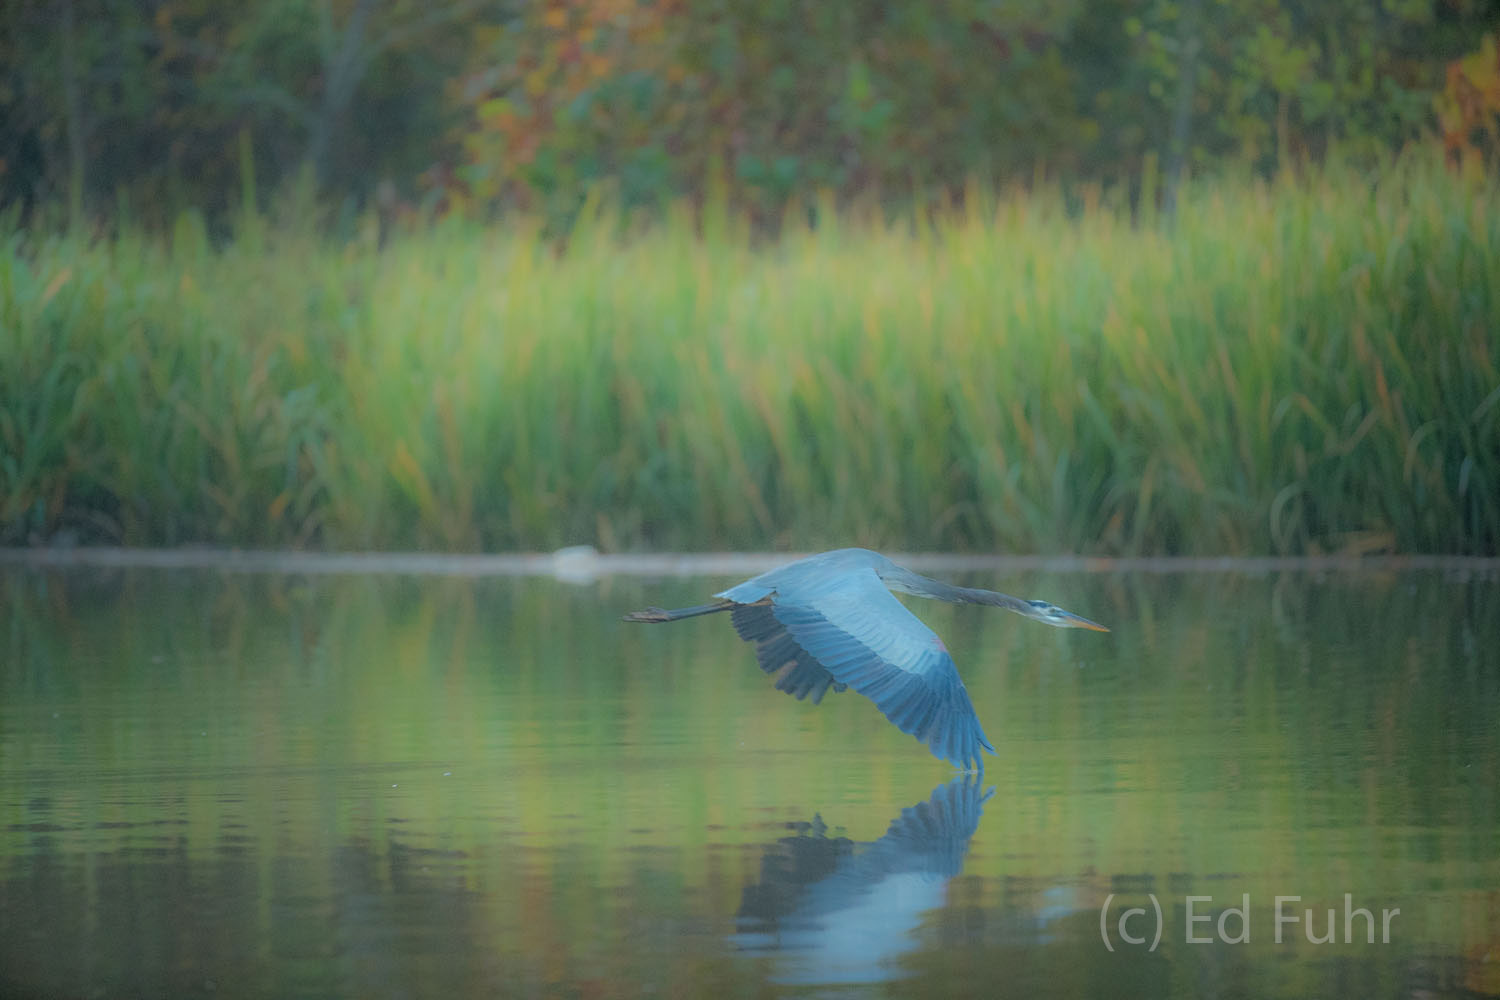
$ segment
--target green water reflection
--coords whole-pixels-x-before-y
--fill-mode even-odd
[[[808,707],[773,691],[727,623],[706,618],[648,630],[616,621],[624,609],[692,604],[730,580],[607,580],[581,587],[545,579],[472,580],[4,570],[0,588],[0,996],[739,996],[824,994],[1033,996],[1500,995],[1500,580],[1461,573],[972,577],[964,582],[1050,599],[1113,626],[1109,636],[1056,632],[989,610],[918,603],[955,654],[997,753],[980,783],[965,782],[851,693]],[[1275,896],[1296,896],[1286,912],[1337,910],[1336,942],[1310,944],[1302,923],[1275,924]],[[1237,936],[1248,896],[1248,942],[1187,943],[1187,905],[1211,917],[1194,934]],[[1118,920],[1151,936],[1154,898],[1164,914],[1157,950],[1120,941]],[[1375,945],[1357,914],[1349,944],[1341,936],[1345,895],[1374,917]],[[1387,944],[1378,942],[1381,909],[1398,909]]]

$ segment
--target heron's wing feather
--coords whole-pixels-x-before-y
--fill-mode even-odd
[[[979,765],[981,748],[994,750],[984,735],[970,699],[950,655],[938,637],[891,594],[872,568],[841,575],[836,582],[802,593],[779,590],[772,598],[772,612],[791,638],[826,670],[835,682],[849,685],[872,700],[894,725],[926,744],[935,755],[961,766]]]
[[[781,623],[777,621],[768,603],[735,606],[731,614],[733,624],[740,637],[755,644],[757,659],[763,671],[777,677],[775,687],[801,700],[810,696],[814,704],[818,704],[831,686],[836,693],[845,690],[847,686],[834,680],[832,675],[792,638]]]

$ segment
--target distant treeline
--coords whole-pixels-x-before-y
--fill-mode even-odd
[[[1388,152],[1413,138],[1442,136],[1451,148],[1492,141],[1500,88],[1482,39],[1500,20],[1500,0],[1130,0],[1013,4],[974,0],[825,0],[285,0],[232,4],[211,0],[8,0],[0,14],[0,200],[57,221],[170,223],[183,208],[198,208],[217,226],[303,176],[334,225],[374,206],[389,219],[425,219],[441,210],[486,215],[512,206],[567,220],[590,187],[607,182],[623,206],[662,206],[684,195],[713,200],[717,188],[760,221],[777,220],[788,200],[820,190],[891,196],[1040,177],[1148,183],[1146,194],[1171,202],[1177,177],[1230,161],[1264,170],[1322,156],[1331,146],[1356,159]],[[1453,69],[1466,54],[1474,60],[1466,76]]]
[[[1269,183],[1252,178],[1186,184],[1172,226],[1142,215],[1119,187],[970,189],[958,209],[903,217],[816,205],[817,225],[789,224],[775,246],[757,242],[749,214],[713,204],[696,219],[686,206],[631,232],[614,206],[593,202],[578,214],[561,251],[535,215],[492,228],[456,219],[384,244],[372,225],[347,242],[243,218],[236,237],[217,247],[196,215],[184,214],[171,234],[51,235],[0,223],[0,544],[58,541],[514,551],[591,541],[605,548],[812,548],[857,542],[881,547],[1108,553],[1497,552],[1500,535],[1500,182],[1443,168],[1435,151],[1369,172],[1336,166]]]

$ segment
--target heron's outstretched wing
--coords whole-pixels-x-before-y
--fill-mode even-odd
[[[952,660],[940,639],[890,593],[873,569],[861,569],[803,593],[794,588],[779,588],[769,596],[771,616],[785,629],[784,637],[768,630],[763,616],[756,615],[758,648],[783,653],[787,638],[821,666],[829,679],[817,678],[809,688],[821,695],[829,683],[847,685],[871,699],[894,725],[926,744],[934,755],[963,767],[981,766],[980,749],[994,749],[985,737],[969,697]],[[812,673],[802,659],[783,679]],[[783,656],[777,666],[791,658]]]

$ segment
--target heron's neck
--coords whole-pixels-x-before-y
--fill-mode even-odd
[[[890,589],[922,597],[941,600],[951,603],[975,604],[1000,607],[1021,613],[1031,610],[1029,604],[1022,599],[998,592],[984,589],[959,587],[925,577],[900,567],[894,567],[898,572],[882,574],[883,580]]]
[[[958,596],[943,599],[959,603],[968,603],[999,607],[1018,612],[1030,611],[1030,605],[1024,600],[1004,593],[975,588],[952,587]]]

